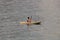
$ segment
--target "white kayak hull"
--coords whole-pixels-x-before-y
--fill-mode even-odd
[[[32,23],[26,22],[20,22],[20,24],[33,24],[37,25],[41,23],[41,21],[36,21],[38,22],[30,22]]]

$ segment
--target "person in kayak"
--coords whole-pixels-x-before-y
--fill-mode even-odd
[[[27,23],[28,21],[27,25],[30,25],[32,18],[28,17],[27,18]]]

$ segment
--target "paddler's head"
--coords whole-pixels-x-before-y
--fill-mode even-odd
[[[28,19],[30,18],[28,17],[27,17]]]

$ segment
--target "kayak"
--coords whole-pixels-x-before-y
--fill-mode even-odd
[[[20,24],[33,24],[38,25],[42,22],[40,21],[36,21],[38,22],[30,22],[32,23],[26,22],[20,22]]]

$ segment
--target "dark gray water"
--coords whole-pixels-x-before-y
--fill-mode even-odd
[[[60,40],[60,0],[0,0],[0,40]],[[34,25],[30,26],[29,30],[31,31],[29,31],[27,30],[27,26],[25,25],[20,25],[19,22],[22,21],[26,21],[27,17],[26,19],[27,16],[33,16],[33,20],[41,20],[42,24],[41,22],[41,25]]]

